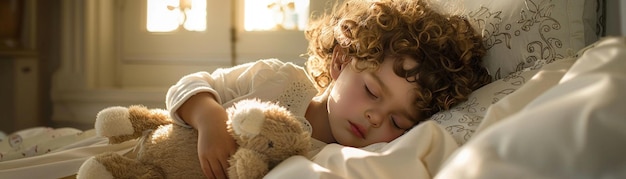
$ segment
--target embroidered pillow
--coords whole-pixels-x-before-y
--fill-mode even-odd
[[[495,80],[534,65],[538,61],[544,61],[548,63],[569,56],[598,39],[596,28],[598,13],[598,8],[601,1],[595,0],[514,0],[510,1],[494,0],[464,0],[465,16],[483,36],[483,40],[488,51],[483,63]]]
[[[450,110],[442,111],[433,115],[430,119],[435,121],[448,131],[460,146],[469,140],[482,122],[486,114],[488,108],[493,104],[499,101],[508,95],[516,91],[534,77],[538,72],[542,70],[544,66],[556,65],[557,68],[563,68],[556,64],[549,64],[544,60],[538,60],[534,65],[522,70],[514,72],[503,78],[495,81],[476,90],[468,97],[468,100],[453,107]],[[563,59],[573,59],[577,60],[584,53],[588,50],[593,48],[599,43],[597,42],[583,48],[571,56],[568,56]],[[510,102],[505,100],[505,103]]]
[[[505,77],[480,88],[472,93],[468,98],[468,100],[453,107],[449,110],[439,112],[433,115],[430,119],[435,121],[451,134],[458,144],[461,145],[471,138],[472,135],[482,121],[487,110],[490,106],[509,94],[513,93],[529,80],[538,72],[540,67],[536,68],[531,68],[513,73]]]

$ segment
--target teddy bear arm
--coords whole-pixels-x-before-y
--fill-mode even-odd
[[[165,125],[172,124],[173,120],[169,117],[169,113],[165,110],[161,109],[149,109],[144,106],[135,105],[129,107],[129,115],[130,121],[134,129],[134,135],[138,136],[142,135],[143,131],[156,129],[160,126]]]
[[[96,132],[99,136],[103,136],[109,138],[109,142],[113,144],[122,142],[143,136],[145,131],[157,129],[159,126],[173,123],[167,111],[160,109],[149,109],[144,106],[134,105],[135,106],[126,107],[116,106],[107,108],[99,112],[96,118],[95,126]]]
[[[269,172],[268,163],[267,164],[268,159],[263,155],[255,151],[244,148],[239,148],[235,154],[231,156],[229,162],[230,166],[228,170],[228,174],[229,178],[234,179],[262,178],[266,174]]]
[[[129,121],[132,126],[132,131],[126,132],[131,134],[121,135],[105,136],[109,138],[109,142],[113,144],[120,143],[130,140],[135,139],[144,135],[144,131],[154,130],[163,125],[172,124],[173,122],[169,117],[167,111],[159,109],[149,109],[143,106],[135,105],[128,108],[129,117]]]

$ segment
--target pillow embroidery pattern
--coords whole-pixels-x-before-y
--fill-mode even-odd
[[[529,67],[539,60],[543,60],[549,63],[558,59],[564,58],[570,50],[572,45],[566,44],[560,39],[564,33],[569,35],[569,30],[562,28],[562,24],[558,20],[567,20],[553,17],[553,10],[558,7],[550,0],[525,0],[524,5],[520,11],[518,17],[505,17],[503,10],[494,10],[488,7],[481,6],[475,10],[467,13],[468,18],[483,35],[483,41],[488,52],[485,62],[495,81],[512,73]],[[509,55],[517,53],[522,54],[518,59]],[[501,63],[512,63],[507,67],[502,67]],[[512,62],[502,62],[506,60]]]
[[[457,142],[459,144],[463,143],[468,140],[475,131],[476,126],[480,124],[480,122],[484,116],[484,112],[486,111],[487,107],[476,102],[478,98],[474,97],[467,101],[458,105],[450,110],[441,112],[436,114],[431,117],[431,119],[436,121],[436,122],[445,126],[445,130],[451,133]],[[456,113],[462,114],[457,116]],[[451,125],[444,125],[449,124]]]
[[[458,144],[461,145],[471,138],[476,129],[481,122],[489,106],[497,102],[504,97],[512,93],[525,84],[527,80],[537,73],[538,69],[529,69],[516,72],[509,75],[502,79],[493,82],[475,91],[469,96],[468,100],[453,107],[450,110],[442,111],[433,115],[430,119],[435,121],[442,126],[450,133]]]
[[[434,120],[450,133],[457,143],[457,144],[462,145],[471,138],[478,126],[482,121],[488,108],[506,96],[513,93],[522,86],[536,74],[541,70],[543,66],[549,63],[545,60],[538,60],[533,66],[514,72],[507,76],[482,87],[475,91],[469,96],[467,101],[460,103],[449,110],[439,112],[431,116],[430,120]],[[599,42],[596,42],[581,49],[573,55],[563,58],[574,58],[576,59],[588,50],[595,47]]]

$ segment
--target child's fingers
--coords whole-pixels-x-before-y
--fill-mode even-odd
[[[216,178],[213,175],[213,173],[211,169],[210,165],[208,161],[201,157],[200,160],[201,167],[203,172],[205,176],[205,177],[210,178]]]
[[[210,163],[210,167],[212,171],[213,177],[217,179],[227,179],[226,172],[225,174],[225,169],[223,168],[221,163],[219,159],[215,160],[212,160]]]
[[[228,169],[230,165],[229,166],[228,158],[227,158],[220,160],[223,173],[225,174],[226,178],[228,178]]]

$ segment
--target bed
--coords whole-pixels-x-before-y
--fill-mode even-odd
[[[604,1],[588,0],[522,0],[516,1],[475,0],[463,2],[467,10],[463,12],[483,35],[488,51],[485,64],[495,81],[475,91],[466,102],[436,114],[429,120],[418,125],[399,138],[389,143],[378,143],[362,148],[354,148],[331,144],[325,146],[311,159],[295,156],[281,163],[268,174],[266,178],[508,178],[626,178],[626,126],[626,56],[626,37],[604,37]],[[84,160],[103,151],[113,151],[123,154],[132,150],[136,141],[108,146],[106,139],[96,136],[93,130],[80,130],[69,128],[40,128],[26,129],[10,135],[0,135],[0,178],[72,178]]]

